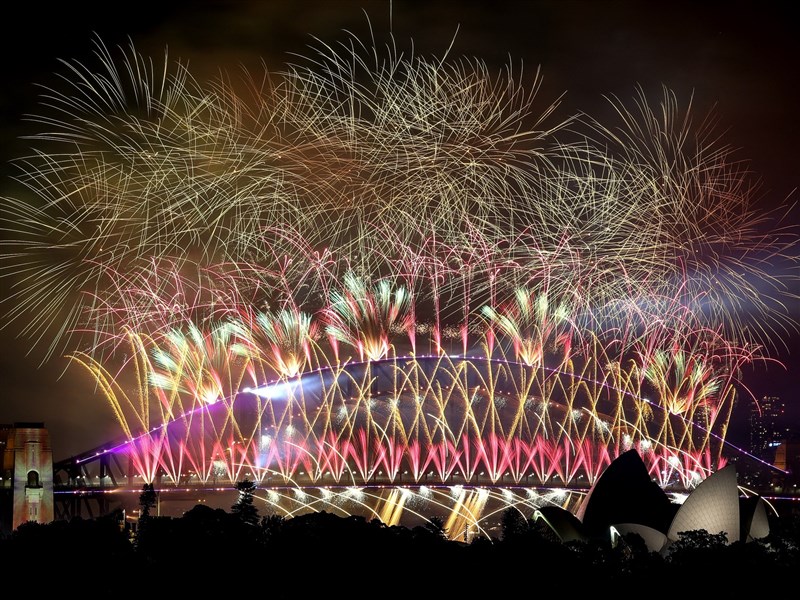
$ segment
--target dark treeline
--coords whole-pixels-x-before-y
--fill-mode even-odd
[[[99,518],[24,524],[0,540],[0,571],[5,588],[15,582],[32,593],[83,592],[91,594],[114,593],[116,597],[160,598],[170,594],[218,594],[283,598],[310,598],[333,593],[335,597],[376,598],[495,597],[499,594],[565,593],[583,595],[609,591],[669,598],[693,597],[700,593],[737,593],[746,588],[768,598],[794,588],[800,567],[800,520],[793,518],[777,520],[766,539],[728,544],[723,534],[712,535],[702,530],[683,533],[666,554],[649,552],[639,536],[629,535],[612,544],[604,541],[562,543],[548,527],[511,508],[503,514],[500,538],[476,538],[469,543],[450,541],[439,517],[419,527],[388,526],[377,520],[319,512],[290,517],[259,514],[246,487],[230,511],[199,504],[180,517],[150,516],[151,498],[146,492],[141,495],[142,517],[135,532],[122,524],[118,514]]]

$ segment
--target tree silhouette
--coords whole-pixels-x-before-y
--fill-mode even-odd
[[[260,521],[257,507],[254,504],[254,495],[256,488],[255,483],[246,478],[237,482],[235,487],[239,493],[236,503],[232,505],[231,512],[243,522],[249,525],[258,525]]]
[[[672,543],[669,547],[669,554],[687,551],[698,551],[719,550],[723,548],[728,544],[727,539],[727,534],[723,532],[713,534],[704,529],[691,530],[678,532],[678,540]]]
[[[285,526],[286,520],[283,516],[273,514],[262,517],[261,522],[261,527],[265,535],[265,539],[269,540],[279,535]]]
[[[140,513],[140,520],[145,520],[150,516],[150,512],[153,507],[156,506],[157,500],[157,494],[152,483],[147,483],[143,485],[143,490],[139,497],[139,502],[141,510]]]
[[[432,516],[428,521],[424,523],[423,528],[428,532],[436,537],[444,539],[448,539],[448,532],[445,526],[445,523],[443,518],[439,516]]]
[[[507,541],[512,540],[516,538],[520,538],[530,531],[531,528],[527,518],[515,507],[509,507],[503,511],[501,519],[501,539]]]

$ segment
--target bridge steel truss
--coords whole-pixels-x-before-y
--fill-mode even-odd
[[[112,452],[102,452],[90,451],[54,464],[54,514],[56,520],[69,520],[73,518],[96,518],[124,508],[120,492],[133,489],[137,480],[127,458]]]

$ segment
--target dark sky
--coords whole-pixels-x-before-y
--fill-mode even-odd
[[[543,77],[542,95],[555,99],[563,93],[566,112],[581,110],[596,114],[606,109],[604,94],[633,99],[636,85],[655,93],[665,84],[684,100],[693,94],[697,112],[714,111],[729,143],[763,180],[761,201],[772,207],[794,203],[800,174],[797,138],[800,131],[800,114],[797,109],[800,48],[798,21],[787,2],[741,1],[675,1],[666,3],[556,0],[519,2],[331,0],[229,2],[149,1],[86,3],[15,3],[14,12],[2,20],[0,64],[5,81],[0,99],[0,124],[3,134],[0,156],[3,162],[25,151],[23,114],[33,109],[39,83],[53,83],[53,72],[62,70],[56,59],[84,59],[90,55],[95,33],[109,46],[133,41],[138,51],[162,59],[166,48],[172,58],[186,59],[196,77],[258,64],[262,57],[271,68],[279,68],[296,53],[307,54],[314,35],[329,43],[341,40],[345,29],[367,38],[367,16],[380,40],[390,28],[403,48],[412,40],[417,53],[441,56],[452,42],[451,57],[475,57],[498,69],[511,61],[532,73],[540,66]],[[113,422],[104,400],[93,393],[90,383],[73,376],[58,377],[65,365],[56,360],[40,368],[37,356],[27,356],[29,344],[8,329],[1,331],[0,372],[4,386],[0,402],[0,422],[44,421],[52,436],[56,459],[105,443]],[[757,395],[778,393],[794,406],[800,370],[798,343],[792,340],[792,352],[782,357],[788,370],[776,369],[752,379]],[[800,314],[796,300],[788,307],[794,315]]]

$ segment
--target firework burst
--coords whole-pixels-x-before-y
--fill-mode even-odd
[[[2,203],[2,275],[11,285],[7,317],[50,356],[64,351],[95,378],[121,425],[133,465],[148,481],[164,476],[174,483],[253,474],[259,481],[397,484],[405,473],[414,482],[572,484],[593,482],[615,455],[637,445],[659,483],[688,485],[725,462],[721,447],[741,367],[766,358],[774,337],[794,325],[783,306],[792,278],[772,271],[773,260],[796,262],[796,234],[771,219],[752,208],[756,188],[725,146],[666,90],[657,110],[641,93],[632,108],[612,97],[619,124],[602,124],[582,113],[554,121],[558,103],[540,102],[541,75],[530,86],[510,67],[495,75],[482,61],[407,55],[391,44],[381,51],[352,37],[337,47],[320,43],[315,52],[279,73],[198,82],[182,62],[155,63],[129,47],[116,56],[98,41],[98,68],[66,61],[62,89],[45,90],[32,137],[34,152],[16,162],[23,193]],[[465,509],[480,511],[485,499],[478,493],[460,500]],[[117,379],[122,372],[135,382],[129,395]],[[399,495],[385,518],[395,521]]]

